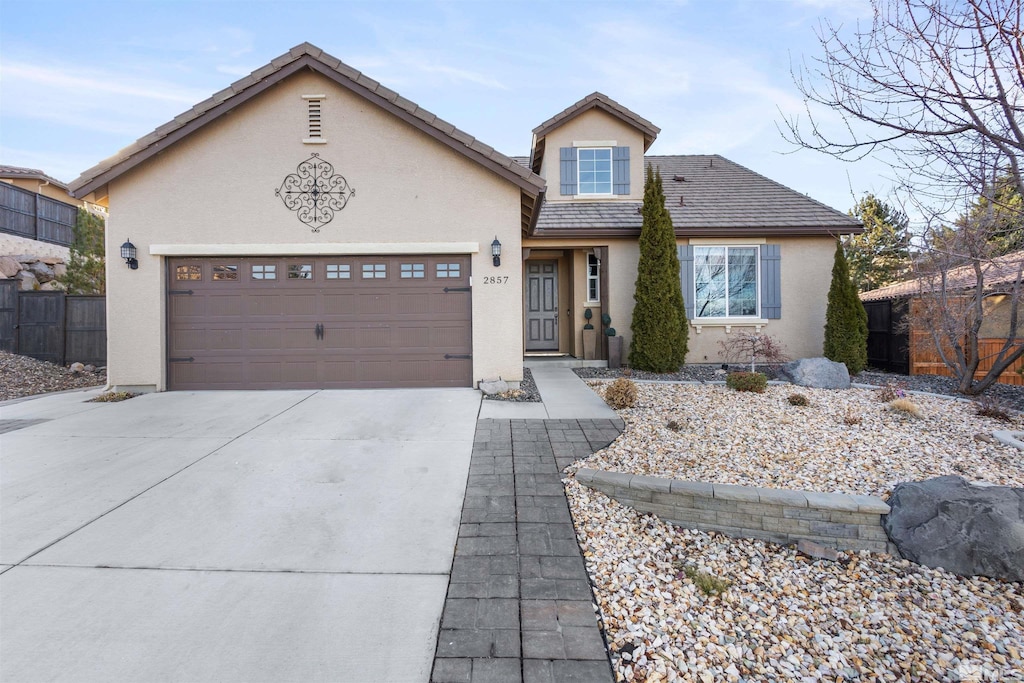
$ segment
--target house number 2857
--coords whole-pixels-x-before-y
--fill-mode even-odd
[[[483,284],[505,284],[509,281],[509,276],[484,276],[484,280]]]

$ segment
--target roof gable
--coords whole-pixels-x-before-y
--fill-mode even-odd
[[[940,292],[944,289],[949,292],[963,291],[976,287],[977,279],[973,264],[970,263],[945,270],[945,282],[941,277],[941,270],[887,286],[861,293],[860,297],[862,301],[873,301],[911,297],[921,294]],[[1016,284],[1024,273],[1024,249],[993,258],[981,264],[983,282],[986,290]]]
[[[263,92],[273,85],[301,70],[308,69],[318,73],[385,110],[494,173],[519,186],[524,193],[536,197],[545,187],[543,179],[499,152],[309,43],[303,43],[186,111],[111,157],[84,172],[69,184],[71,195],[80,197],[101,187],[214,120]]]
[[[7,179],[19,179],[40,180],[55,186],[66,191],[68,188],[66,184],[46,174],[42,170],[6,165],[0,165],[0,178]]]

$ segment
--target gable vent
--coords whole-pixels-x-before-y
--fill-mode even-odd
[[[323,135],[323,127],[322,112],[324,95],[304,95],[303,98],[307,104],[307,136],[302,142],[309,144],[322,144],[326,142]]]

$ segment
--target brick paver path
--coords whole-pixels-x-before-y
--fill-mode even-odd
[[[570,463],[605,447],[621,433],[621,420],[482,420],[478,421],[459,534],[431,677],[432,683],[604,683],[614,681],[609,659],[593,606],[593,597],[560,479],[560,470]]]

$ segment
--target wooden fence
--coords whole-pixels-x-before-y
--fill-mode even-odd
[[[911,375],[930,374],[952,376],[952,372],[946,367],[937,351],[933,340],[927,332],[915,329],[911,334]],[[979,351],[980,363],[974,377],[981,379],[992,368],[994,359],[1004,344],[1006,339],[979,338]],[[1024,385],[1024,378],[1017,371],[1024,366],[1024,357],[1013,363],[998,379],[999,383],[1014,385]],[[1024,339],[1016,339],[1015,344],[1024,344]]]
[[[67,246],[71,246],[78,207],[14,186],[8,183],[0,182],[0,231],[31,239]]]
[[[101,295],[68,295],[62,292],[18,292],[18,282],[14,280],[0,280],[0,349],[63,365],[72,362],[100,365],[106,365],[106,298]]]

